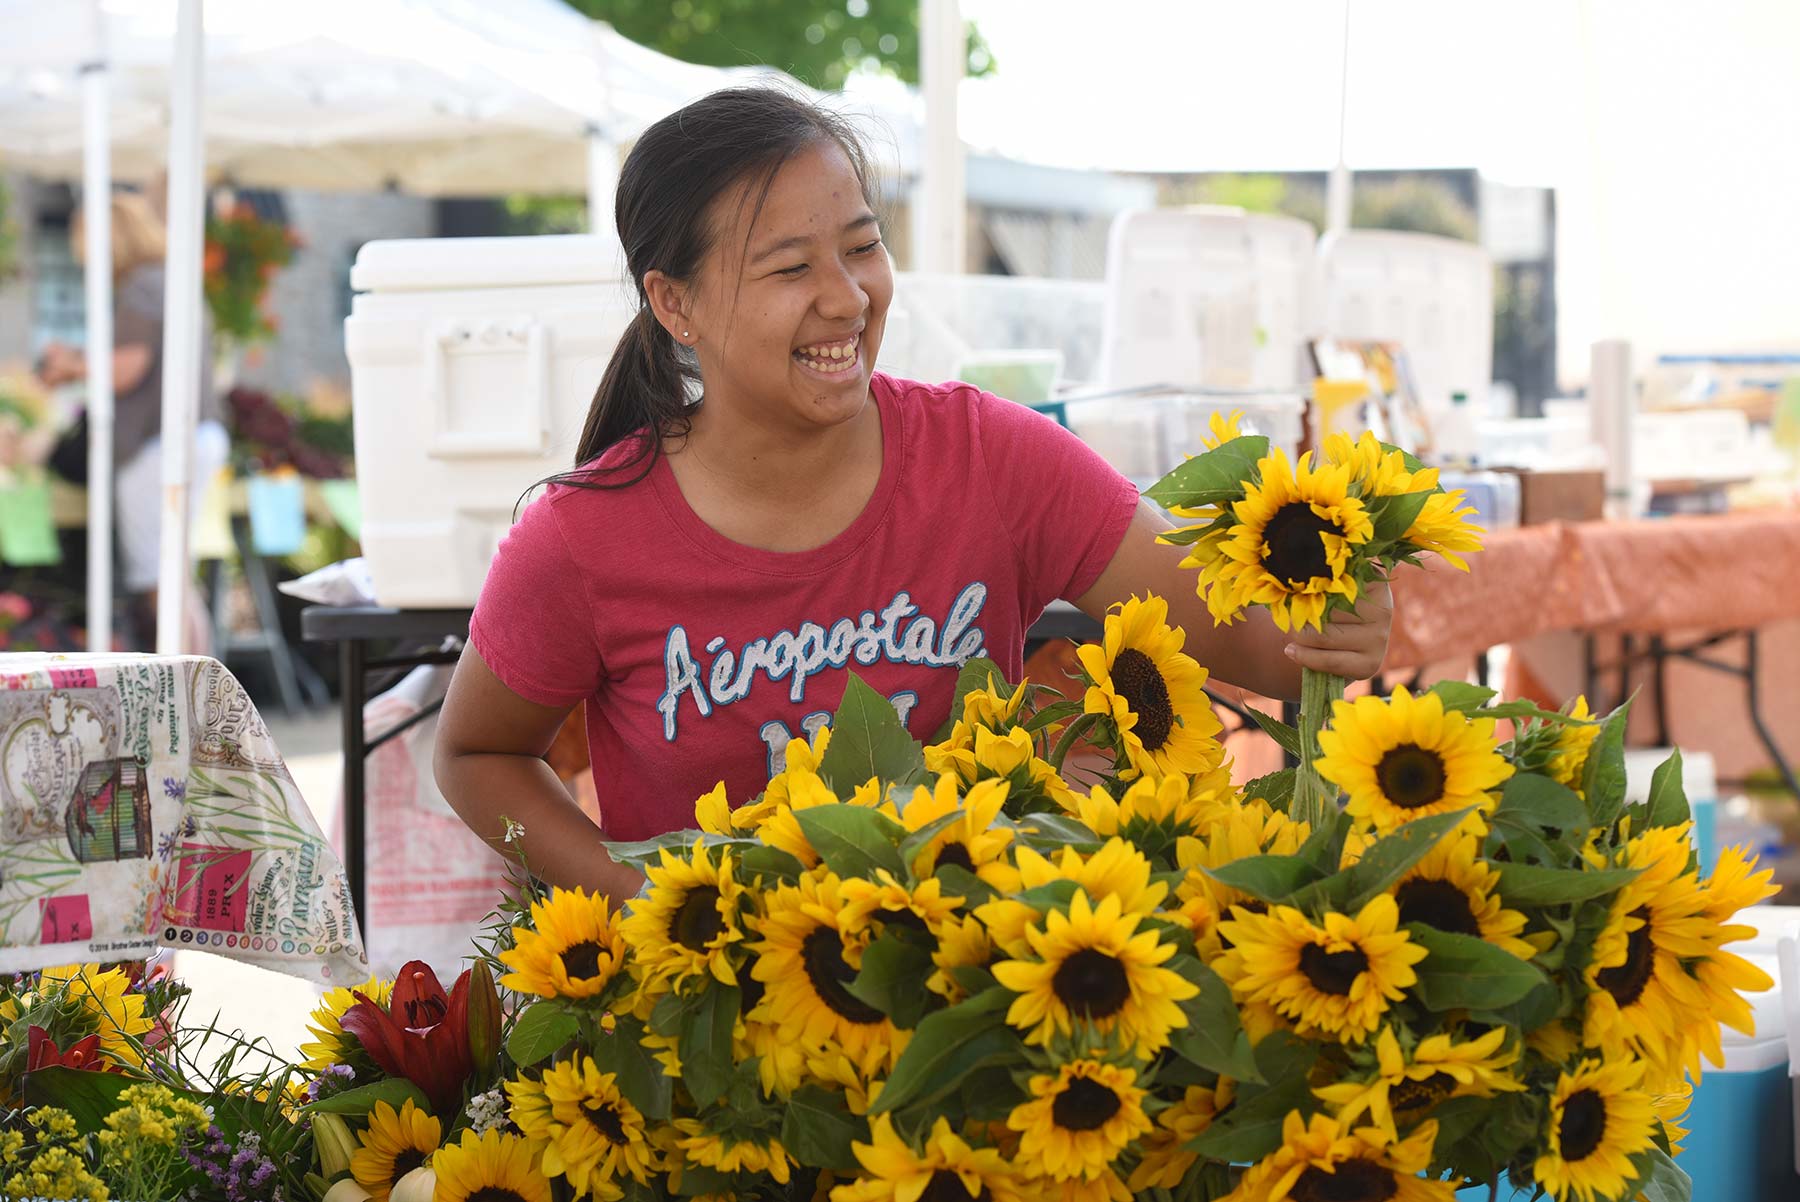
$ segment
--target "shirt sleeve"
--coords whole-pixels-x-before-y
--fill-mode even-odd
[[[980,445],[994,502],[1020,559],[1035,604],[1080,597],[1096,582],[1121,545],[1140,498],[1136,487],[1082,440],[1050,418],[1026,406],[985,393],[978,393],[974,403]]]
[[[470,640],[487,665],[506,686],[525,699],[545,706],[568,707],[596,693],[603,675],[585,583],[564,536],[550,495],[535,499],[500,544],[471,617]]]

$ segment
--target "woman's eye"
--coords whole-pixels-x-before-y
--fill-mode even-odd
[[[876,249],[881,245],[880,239],[877,239],[858,247],[854,248],[851,253],[857,255],[862,255],[870,253]]]
[[[805,270],[807,265],[803,263],[789,267],[776,270],[775,274],[785,276],[796,276]]]

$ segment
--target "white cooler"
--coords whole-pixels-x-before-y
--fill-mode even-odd
[[[363,510],[362,544],[380,604],[404,608],[472,607],[522,493],[538,480],[569,468],[590,403],[618,339],[636,310],[635,294],[623,275],[617,243],[586,235],[377,241],[361,247],[350,276],[357,295],[344,329],[352,381],[357,470]]]

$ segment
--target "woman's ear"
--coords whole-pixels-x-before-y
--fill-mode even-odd
[[[689,310],[690,294],[688,288],[660,271],[654,270],[644,274],[643,287],[651,309],[657,320],[677,342],[690,347],[696,339]]]

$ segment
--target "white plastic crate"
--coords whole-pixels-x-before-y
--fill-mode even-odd
[[[379,603],[400,608],[472,606],[522,493],[536,481],[569,468],[587,411],[617,341],[636,310],[634,293],[622,277],[616,243],[586,236],[378,241],[361,248],[350,276],[357,295],[344,329],[351,370],[358,474],[363,510],[362,543]]]
[[[1267,393],[1209,393],[1160,390],[1138,390],[1067,398],[1064,407],[1070,429],[1142,490],[1191,456],[1204,452],[1211,416],[1240,412],[1242,433],[1268,436],[1272,447],[1283,447],[1292,457],[1300,439],[1305,403],[1297,394]]]

